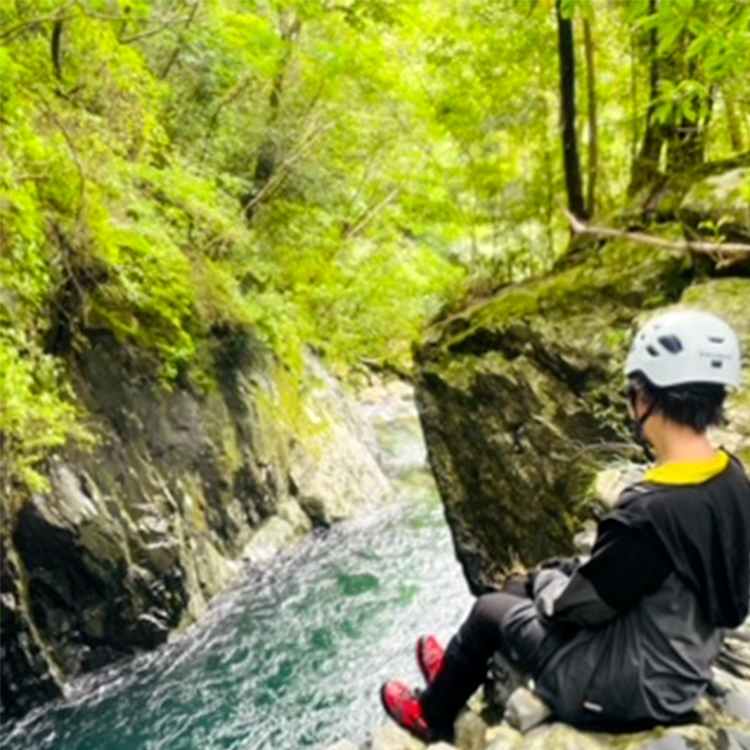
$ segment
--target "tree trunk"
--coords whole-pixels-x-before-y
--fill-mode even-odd
[[[575,75],[575,56],[572,21],[561,16],[561,0],[556,0],[556,11],[558,26],[561,102],[563,154],[568,202],[569,209],[575,216],[586,217],[576,130]]]
[[[632,196],[645,186],[651,183],[659,174],[659,165],[662,148],[665,140],[664,128],[660,124],[656,123],[654,117],[659,90],[660,66],[658,55],[658,38],[656,29],[651,29],[648,38],[649,84],[649,103],[647,111],[644,135],[640,150],[632,165],[630,184],[628,188],[628,194]],[[657,11],[657,0],[649,0],[649,15],[654,15]]]
[[[703,163],[705,150],[705,137],[712,110],[712,100],[704,101],[699,94],[694,94],[691,102],[696,114],[706,107],[707,113],[703,120],[698,113],[693,121],[683,115],[669,127],[667,158],[667,172],[671,174],[693,169]],[[693,63],[686,66],[682,51],[667,60],[671,79],[675,82],[685,78],[696,79],[698,72]],[[684,39],[684,48],[687,48],[688,39]]]
[[[584,44],[586,63],[587,81],[588,117],[588,170],[586,208],[588,216],[593,216],[595,212],[595,193],[598,168],[598,128],[594,47],[593,36],[589,19],[584,19],[583,23],[584,33]]]
[[[736,112],[733,99],[730,93],[725,90],[723,94],[726,112],[728,130],[732,149],[737,152],[742,152],[744,148],[742,133]]]
[[[60,83],[63,80],[62,71],[62,45],[63,23],[63,19],[60,17],[54,21],[50,44],[50,50],[55,76]]]

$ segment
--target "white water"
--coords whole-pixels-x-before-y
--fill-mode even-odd
[[[215,600],[208,617],[178,642],[83,678],[70,685],[68,698],[44,706],[21,721],[3,726],[0,747],[9,750],[274,750],[321,748],[343,736],[362,741],[368,728],[386,721],[378,700],[378,686],[389,677],[418,682],[413,652],[416,636],[431,631],[447,640],[467,612],[472,600],[457,563],[434,485],[425,468],[425,452],[412,404],[404,400],[370,408],[379,437],[384,465],[399,490],[399,502],[315,535],[291,553],[278,557],[265,571],[249,571],[241,584]]]

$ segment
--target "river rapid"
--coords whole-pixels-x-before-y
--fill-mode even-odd
[[[384,679],[397,678],[416,683],[420,677],[414,661],[414,641],[421,633],[435,632],[446,641],[466,614],[472,600],[456,560],[434,483],[426,468],[425,451],[412,400],[406,395],[364,406],[377,434],[381,460],[399,494],[397,502],[313,535],[291,552],[276,557],[264,570],[249,569],[236,587],[215,599],[206,618],[176,642],[71,682],[64,699],[45,705],[22,720],[2,726],[0,748],[15,750],[284,750],[322,747],[346,736],[361,741],[369,728],[385,721],[377,690]]]

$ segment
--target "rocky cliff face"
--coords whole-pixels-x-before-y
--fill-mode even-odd
[[[1,619],[2,633],[2,705],[5,716],[20,714],[38,702],[59,695],[64,679],[165,641],[170,633],[199,618],[211,597],[232,581],[244,559],[258,564],[312,528],[331,523],[350,514],[354,508],[386,499],[391,491],[369,448],[367,431],[352,404],[317,362],[308,358],[305,395],[263,349],[248,343],[217,352],[215,388],[204,394],[185,386],[166,390],[108,336],[94,335],[74,368],[76,396],[86,408],[97,445],[90,451],[64,450],[49,457],[45,470],[50,490],[25,497],[4,498]]]
[[[676,303],[714,311],[729,320],[741,334],[746,355],[750,355],[750,279],[743,265],[730,266],[723,278],[711,278],[704,259],[669,253],[622,239],[586,248],[569,256],[548,276],[508,288],[435,325],[418,353],[417,399],[429,454],[454,538],[457,554],[475,593],[494,587],[516,560],[529,565],[545,557],[571,552],[573,534],[589,514],[593,478],[604,465],[634,453],[627,443],[622,367],[632,329],[649,313]],[[722,437],[725,445],[750,463],[750,387],[730,400],[729,424]],[[710,200],[710,189],[725,190],[726,180],[711,178],[688,194],[680,209],[693,223],[703,204],[718,216],[717,201]],[[735,236],[741,236],[745,213],[736,206],[737,169],[730,175],[734,193],[732,225]],[[682,231],[679,224],[661,229],[666,234]],[[745,368],[746,385],[750,385],[750,367]]]

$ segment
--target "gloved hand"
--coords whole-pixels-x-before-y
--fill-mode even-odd
[[[525,593],[522,595],[531,598],[535,598],[535,582],[540,572],[546,570],[557,570],[570,578],[582,561],[577,557],[553,557],[544,560],[536,567],[530,570],[525,582]]]

